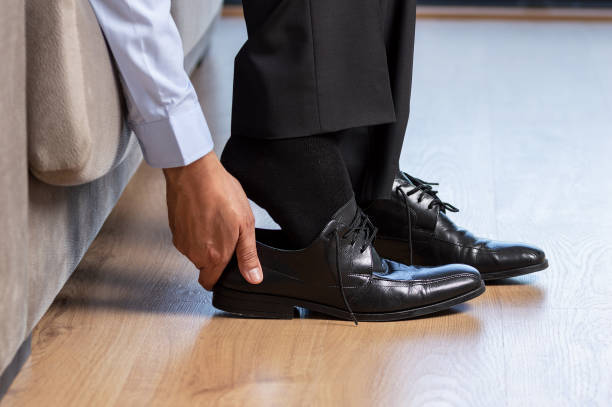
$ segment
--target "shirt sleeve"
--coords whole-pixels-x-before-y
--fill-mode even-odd
[[[202,157],[213,149],[212,137],[195,91],[183,66],[184,56],[182,44],[177,27],[170,13],[170,0],[89,0],[92,6],[109,45],[119,70],[128,106],[128,122],[138,138],[146,161],[153,167],[166,168],[186,165]]]

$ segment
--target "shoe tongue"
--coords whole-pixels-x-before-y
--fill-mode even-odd
[[[406,173],[400,172],[397,177],[400,180],[404,183],[411,186],[416,186],[412,180],[408,177]]]
[[[382,275],[388,274],[389,270],[388,269],[387,260],[380,257],[380,256],[377,252],[373,246],[371,247],[372,257],[372,266],[373,272]]]
[[[328,234],[339,228],[338,227],[338,223],[345,225],[341,229],[346,229],[351,223],[355,217],[359,209],[353,196],[347,203],[346,203],[336,211],[322,230],[319,236],[323,236]]]
[[[354,196],[344,205],[339,209],[335,213],[332,218],[334,220],[345,225],[349,225],[355,217],[358,209]]]

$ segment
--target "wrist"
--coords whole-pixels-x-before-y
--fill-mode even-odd
[[[215,152],[212,151],[201,158],[185,166],[169,168],[164,168],[163,172],[167,182],[177,181],[186,174],[197,174],[201,177],[214,174],[222,166]]]

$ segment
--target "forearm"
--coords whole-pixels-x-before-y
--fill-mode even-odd
[[[183,67],[184,56],[180,36],[170,13],[170,0],[90,0],[120,72],[129,110],[129,122],[140,142],[145,158],[150,165],[163,168],[184,166],[202,157],[213,149],[213,144],[210,132],[193,87]]]

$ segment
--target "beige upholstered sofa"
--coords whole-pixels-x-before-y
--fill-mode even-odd
[[[29,339],[31,332],[75,268],[99,230],[142,158],[137,141],[125,125],[125,109],[117,73],[94,14],[86,0],[3,0],[0,4],[0,77],[2,81],[0,102],[0,397],[29,353]],[[213,23],[221,8],[221,0],[173,0],[172,12],[182,37],[186,56],[184,66],[191,71],[204,54]]]

